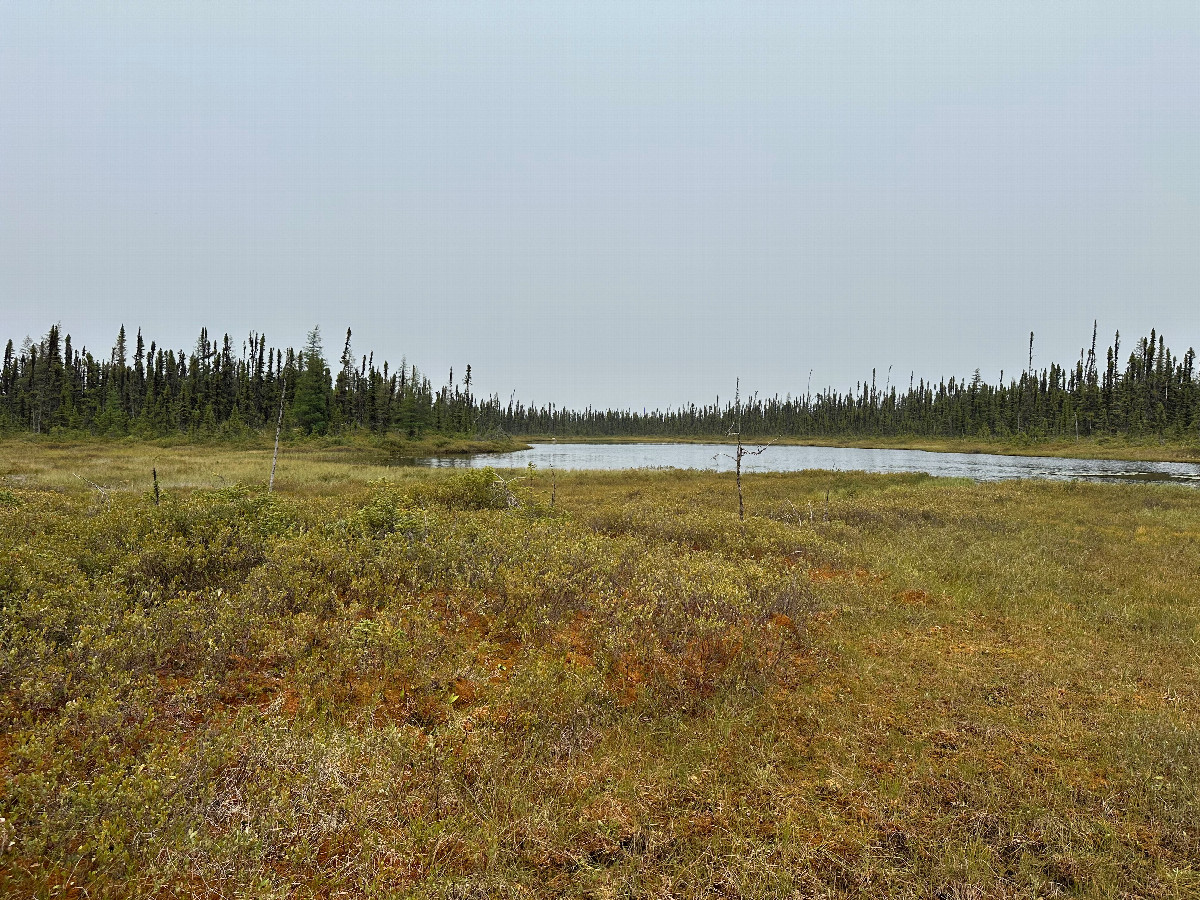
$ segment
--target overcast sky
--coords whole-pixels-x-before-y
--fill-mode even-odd
[[[415,362],[438,380],[470,363],[483,391],[569,405],[663,406],[730,396],[736,376],[750,392],[787,394],[830,385],[844,389],[893,365],[892,381],[1020,370],[1035,330],[1035,364],[1076,359],[1098,318],[1103,341],[1159,328],[1180,352],[1200,339],[1200,2],[1170,3],[697,3],[161,3],[69,4],[7,0],[0,7],[0,337],[40,336],[56,321],[79,342],[107,352],[121,323],[173,347],[191,347],[201,326],[241,339],[253,328],[277,344],[297,344],[319,322],[333,361],[350,326],[356,351]]]

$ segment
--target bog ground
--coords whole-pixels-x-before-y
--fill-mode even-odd
[[[269,453],[114,445],[110,453],[8,442],[0,450],[0,893],[13,896],[894,897],[1200,896],[1200,494],[1190,488],[1036,483],[978,485],[919,477],[815,473],[747,478],[747,522],[738,523],[732,477],[693,473],[536,474],[473,472],[455,475],[349,466],[334,456],[289,458],[276,495],[264,490]],[[164,495],[154,503],[147,461],[157,466]]]

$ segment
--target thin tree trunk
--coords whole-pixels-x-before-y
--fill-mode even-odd
[[[735,381],[735,407],[737,434],[737,446],[735,455],[736,481],[739,505],[739,520],[744,522],[744,507],[741,478],[741,466],[743,454],[743,450],[741,433],[742,429],[740,403],[740,377]]]
[[[738,444],[736,452],[736,481],[739,505],[739,519],[744,522],[744,506],[741,477],[741,468],[743,453],[743,449],[741,441],[741,436],[739,431],[738,438]]]
[[[284,409],[284,403],[286,392],[286,378],[281,383],[281,397],[275,439],[273,456],[268,488],[268,494],[272,493],[276,469],[281,431]]]

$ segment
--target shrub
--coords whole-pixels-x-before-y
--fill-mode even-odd
[[[449,509],[469,510],[506,509],[517,506],[520,502],[509,486],[491,467],[478,470],[469,470],[444,478],[423,483],[414,488],[412,496],[419,505],[435,504],[444,506]]]

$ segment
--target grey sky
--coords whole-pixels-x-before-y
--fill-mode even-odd
[[[833,385],[842,389],[893,364],[893,381],[1020,369],[1031,329],[1038,334],[1034,363],[1074,359],[1098,317],[1103,340],[1159,328],[1179,350],[1200,343],[1200,3],[1008,3],[306,4],[303,3],[0,4],[0,333],[20,339],[59,321],[79,341],[107,351],[121,322],[176,347],[191,347],[202,325],[238,338],[258,328],[274,343],[298,345],[318,321],[333,359],[348,325],[357,351],[414,361],[438,380],[471,362],[480,388],[543,403],[664,406],[731,395],[734,378],[765,395]]]

